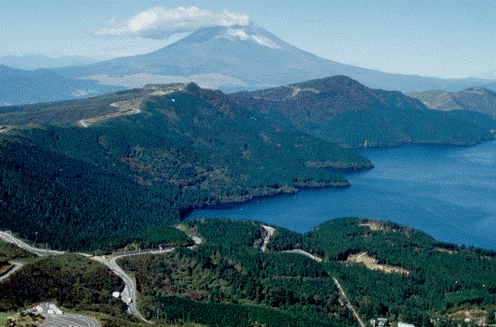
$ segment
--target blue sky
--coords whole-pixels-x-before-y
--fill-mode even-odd
[[[169,44],[188,34],[176,34],[164,39],[152,39],[145,35],[122,33],[115,37],[104,31],[117,30],[137,15],[158,6],[173,12],[180,6],[187,8],[192,6],[216,19],[223,19],[225,12],[229,17],[246,18],[293,45],[327,59],[358,66],[390,72],[443,77],[464,77],[496,68],[496,1],[330,1],[264,0],[224,1],[220,0],[198,1],[147,0],[97,1],[84,0],[74,1],[44,1],[0,0],[0,56],[9,55],[42,54],[54,57],[65,55],[81,55],[102,59],[150,52]]]

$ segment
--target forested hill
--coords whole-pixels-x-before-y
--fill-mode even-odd
[[[305,235],[316,251],[326,260],[337,263],[338,277],[345,286],[362,316],[366,319],[385,316],[394,321],[406,321],[419,326],[456,326],[468,317],[474,322],[479,320],[486,321],[488,317],[494,322],[494,313],[496,306],[496,284],[493,277],[496,272],[496,252],[438,242],[423,232],[388,222],[352,218],[329,221]]]
[[[187,322],[215,326],[348,326],[357,325],[339,293],[333,279],[337,279],[363,322],[386,316],[394,327],[400,321],[420,327],[435,327],[461,326],[465,318],[494,324],[496,304],[496,256],[495,252],[440,243],[424,233],[391,222],[354,218],[343,218],[329,221],[304,234],[300,234],[277,227],[269,239],[266,251],[260,250],[268,232],[261,222],[220,219],[188,220],[182,226],[203,240],[196,250],[182,249],[162,255],[138,256],[124,258],[119,262],[125,269],[133,273],[141,289],[143,314],[157,323]],[[297,249],[307,251],[317,256],[313,259],[301,253],[287,253]]]
[[[450,92],[443,90],[435,90],[420,92],[410,93],[409,96],[416,98],[423,102],[427,107],[440,110],[470,110],[485,113],[496,117],[496,92],[490,90],[483,87],[472,87],[459,92]]]
[[[376,90],[368,88],[356,81],[345,76],[334,76],[265,90],[237,93],[233,95],[237,101],[254,111],[260,112],[275,121],[283,121],[315,136],[348,147],[385,146],[396,146],[405,143],[427,143],[465,145],[470,145],[493,138],[490,132],[496,125],[496,121],[491,117],[473,112],[441,112],[430,110],[420,101],[395,91]],[[481,121],[486,121],[481,125],[477,123]],[[493,127],[488,129],[487,124]]]
[[[167,86],[149,86],[143,89],[127,91],[89,99],[27,106],[0,108],[0,162],[0,229],[10,229],[33,241],[47,243],[56,248],[66,250],[114,249],[134,241],[143,230],[177,223],[183,214],[194,208],[221,202],[245,201],[253,197],[295,192],[301,187],[349,186],[346,179],[325,169],[329,167],[340,169],[359,169],[372,167],[370,161],[349,151],[298,131],[267,122],[260,114],[246,110],[222,93],[203,89],[193,84],[176,84]]]

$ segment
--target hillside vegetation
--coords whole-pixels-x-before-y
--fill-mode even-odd
[[[286,231],[269,244],[269,248],[278,250],[291,247],[291,242],[323,258],[327,269],[339,279],[355,307],[365,320],[385,316],[394,321],[406,321],[419,326],[431,326],[432,322],[443,325],[446,320],[461,319],[482,314],[484,319],[496,308],[496,284],[492,277],[496,271],[496,252],[437,242],[425,233],[389,222],[353,218],[330,220],[304,235],[292,235]],[[364,255],[376,259],[378,264],[398,269],[373,270],[364,263],[354,262],[353,257]]]
[[[296,192],[300,187],[349,186],[346,179],[325,169],[329,167],[340,169],[360,169],[372,167],[370,161],[349,151],[306,134],[269,123],[261,116],[234,103],[223,93],[201,89],[193,84],[156,86],[79,101],[0,109],[0,121],[16,126],[0,134],[0,228],[10,229],[33,241],[50,244],[56,248],[66,250],[116,249],[132,242],[152,242],[137,235],[145,229],[176,224],[191,209],[215,203],[244,201],[254,197]],[[110,105],[117,102],[122,106],[137,107],[139,114],[105,116],[119,109]],[[80,126],[79,121],[95,116],[104,116],[86,128]]]
[[[47,301],[54,301],[65,308],[77,310],[85,310],[105,313],[116,316],[125,315],[125,307],[123,303],[112,297],[112,292],[121,291],[124,287],[122,281],[104,266],[80,255],[72,254],[59,256],[55,256],[33,260],[25,264],[24,267],[11,276],[7,280],[0,283],[0,311],[15,311]]]
[[[496,117],[496,92],[495,92],[483,87],[472,87],[459,92],[450,92],[443,90],[436,90],[420,92],[410,93],[408,95],[421,101],[429,108],[441,110],[471,110],[491,115]]]
[[[335,76],[264,90],[234,94],[236,101],[255,111],[260,112],[272,120],[289,125],[325,140],[339,144],[345,147],[362,147],[395,146],[407,143],[469,145],[494,138],[490,131],[496,127],[496,121],[490,117],[472,112],[462,114],[472,116],[474,121],[484,120],[485,124],[481,126],[465,119],[459,119],[457,113],[446,113],[430,110],[418,100],[397,92],[371,89],[345,76]],[[487,125],[493,127],[488,129]]]
[[[354,323],[347,308],[340,304],[336,286],[322,265],[306,257],[293,254],[265,253],[257,249],[264,234],[260,223],[217,219],[200,221],[186,221],[185,226],[204,240],[197,250],[182,249],[163,255],[154,255],[130,257],[120,260],[120,264],[135,275],[142,295],[142,312],[154,321],[175,323],[194,322],[212,326],[346,326]]]
[[[436,241],[424,233],[389,222],[354,218],[344,218],[329,221],[304,234],[300,234],[277,227],[268,244],[267,253],[259,250],[266,233],[260,222],[219,219],[194,220],[183,222],[188,231],[202,238],[202,243],[196,250],[182,249],[167,254],[129,257],[120,260],[121,265],[136,276],[141,294],[141,310],[149,318],[160,323],[177,323],[194,322],[212,326],[325,326],[347,326],[355,324],[349,310],[343,303],[332,277],[338,280],[363,321],[385,317],[394,322],[402,321],[421,326],[451,326],[459,324],[467,317],[489,321],[496,307],[496,285],[492,277],[496,272],[496,252],[462,247]],[[307,251],[323,259],[320,263],[301,254],[284,252],[295,249]],[[375,267],[355,259],[359,255],[375,262]],[[385,266],[396,269],[376,269],[377,266]]]

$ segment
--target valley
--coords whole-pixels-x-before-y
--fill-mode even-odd
[[[223,324],[227,326],[240,326],[264,323],[273,326],[331,325],[335,326],[364,325],[363,321],[383,316],[392,321],[401,321],[429,327],[435,324],[452,324],[483,311],[487,319],[496,307],[492,277],[496,254],[492,251],[462,247],[436,241],[424,233],[386,221],[347,218],[329,221],[304,234],[295,233],[283,228],[269,226],[253,221],[234,221],[222,219],[191,220],[182,224],[180,228],[201,237],[202,242],[194,247],[145,251],[138,253],[117,252],[109,257],[110,269],[119,271],[121,277],[129,275],[137,295],[132,301],[142,313],[144,319],[152,321],[159,326],[198,324],[203,327]],[[386,262],[397,267],[396,271],[371,270],[358,260],[350,263],[349,256],[363,256],[365,252],[377,262]],[[125,326],[139,326],[139,321],[133,320],[123,323],[124,315],[115,313],[115,320]],[[103,326],[113,326],[107,315],[103,320]],[[0,284],[0,291],[8,284],[8,280]],[[268,239],[266,232],[267,228],[273,232]],[[319,256],[322,260],[311,259],[307,256]],[[399,268],[409,270],[408,274],[402,273]],[[413,293],[418,295],[412,299],[409,295]],[[456,319],[463,310],[465,315]],[[78,261],[87,260],[81,255]],[[77,265],[74,260],[66,263]]]
[[[65,7],[66,26],[56,24],[60,17],[37,14],[45,20],[35,28],[24,20],[18,34],[30,29],[44,33],[32,45],[49,47],[58,56],[0,55],[0,231],[0,270],[0,326],[203,327],[333,327],[378,325],[429,327],[496,326],[495,156],[496,106],[494,69],[475,77],[439,78],[365,68],[324,58],[294,46],[253,22],[247,15],[227,11],[215,13],[195,7],[151,8],[129,19],[122,18],[146,2],[125,3],[103,29],[114,2],[99,7],[96,14],[81,13],[71,16],[83,3],[60,3],[52,11]],[[410,51],[420,59],[437,32],[432,27],[419,44],[409,34],[402,46],[382,41],[399,42],[400,32],[436,16],[435,9],[424,17],[407,14],[402,27],[376,34],[367,14],[345,22],[341,17],[354,17],[364,4],[343,15],[337,14],[345,3],[327,3],[337,10],[315,19],[325,11],[308,1],[292,25],[312,29],[312,33],[289,35],[286,27],[277,31],[293,42],[299,39],[318,47],[328,43],[326,52],[352,50],[349,63],[363,50],[357,44],[360,38],[377,47],[365,55],[379,61],[368,66],[391,70],[399,56],[406,62]],[[66,33],[80,49],[99,55],[99,60],[77,55],[73,45],[51,43],[50,38]],[[385,5],[378,14],[381,24],[412,4],[404,3],[393,15]],[[327,24],[339,21],[353,37],[343,38]],[[288,18],[294,1],[271,11]],[[42,14],[46,3],[33,3],[21,10],[28,15],[36,6]],[[469,56],[467,52],[444,60],[443,67]],[[355,28],[365,23],[371,35],[357,34]],[[428,65],[435,61],[436,49],[430,48]],[[388,49],[387,59],[380,59],[380,46]],[[79,43],[81,26],[89,39]],[[437,40],[438,47],[457,51]],[[58,26],[57,33],[49,33],[51,25]],[[16,44],[17,34],[5,45]],[[7,20],[18,11],[8,10]],[[478,57],[471,51],[472,66]]]
[[[387,222],[356,219],[335,219],[303,234],[259,222],[216,219],[182,221],[180,230],[174,227],[197,208],[296,193],[303,188],[347,190],[351,184],[346,176],[368,171],[375,166],[369,159],[341,146],[356,147],[366,141],[372,146],[397,145],[404,143],[441,143],[447,145],[470,145],[494,138],[490,131],[495,121],[489,115],[460,111],[455,115],[438,115],[416,100],[395,92],[372,90],[342,75],[268,90],[230,95],[189,84],[156,85],[79,100],[0,108],[0,124],[6,127],[0,137],[1,150],[0,163],[0,225],[35,244],[31,246],[7,233],[0,234],[3,239],[43,257],[18,261],[7,250],[2,256],[20,264],[0,282],[1,310],[16,310],[45,301],[54,301],[76,313],[96,315],[102,326],[176,325],[193,326],[287,326],[347,326],[384,315],[393,321],[410,321],[419,326],[433,326],[427,321],[454,321],[451,315],[471,304],[492,310],[496,307],[491,280],[493,252],[437,242],[422,233]],[[308,123],[330,123],[352,113],[376,116],[386,113],[390,131],[374,139],[375,128],[366,127],[363,131],[372,133],[357,143],[329,143],[331,139],[311,130]],[[460,264],[469,256],[475,263],[478,279],[456,272],[462,286],[453,288],[440,281],[448,274],[455,274],[454,263]],[[432,272],[430,260],[444,260],[448,270]],[[370,281],[374,280],[388,290],[389,298],[376,291]],[[400,131],[413,115],[422,125]],[[355,128],[346,128],[340,137],[356,140]],[[418,284],[419,279],[426,285],[439,284],[433,290]],[[360,126],[360,120],[349,120],[348,126]],[[110,295],[118,290],[122,301]],[[389,251],[385,250],[389,244],[400,244]],[[413,303],[407,294],[418,294]],[[42,249],[36,244],[48,246],[56,250]],[[479,254],[490,261],[475,259]],[[68,300],[67,293],[79,295]],[[443,299],[443,291],[453,295]]]

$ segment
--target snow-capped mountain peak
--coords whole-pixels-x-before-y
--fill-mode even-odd
[[[250,31],[246,31],[246,28],[228,28],[223,34],[219,34],[216,38],[225,38],[233,40],[238,39],[244,41],[250,40],[254,41],[259,44],[274,49],[280,49],[282,48],[277,41],[270,38],[259,33],[254,33]]]

